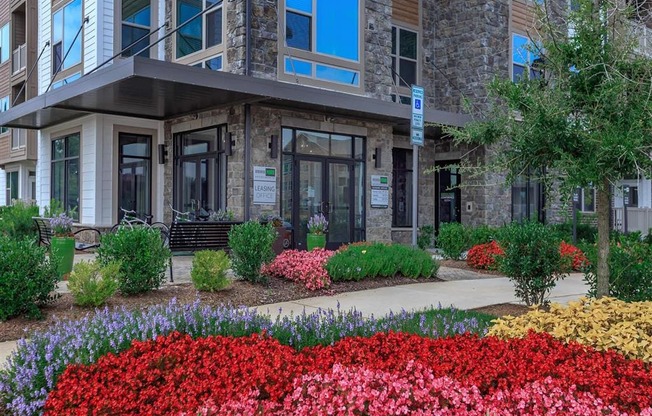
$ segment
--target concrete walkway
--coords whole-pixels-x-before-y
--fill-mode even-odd
[[[341,310],[355,308],[365,316],[383,316],[391,311],[427,309],[431,306],[454,306],[461,309],[468,309],[503,303],[519,303],[515,297],[513,285],[507,278],[482,275],[471,271],[441,267],[437,276],[447,281],[414,284],[345,293],[333,296],[323,296],[260,306],[256,308],[260,313],[276,316],[279,312],[283,315],[299,314],[305,311],[309,313],[318,309],[335,308],[339,302]],[[587,287],[582,279],[582,274],[576,273],[557,284],[550,297],[552,302],[565,303],[587,294]],[[15,348],[16,341],[0,342],[0,363],[4,363],[11,351]],[[176,268],[186,267],[190,260],[175,257],[175,281],[189,281],[189,274],[176,274]]]

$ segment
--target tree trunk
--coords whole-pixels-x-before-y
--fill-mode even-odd
[[[597,213],[598,235],[598,253],[597,276],[597,297],[609,296],[609,268],[608,261],[610,249],[609,242],[610,225],[609,216],[611,207],[610,194],[610,186],[609,181],[605,179],[602,184],[597,190]]]

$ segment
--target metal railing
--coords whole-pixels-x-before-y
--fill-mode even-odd
[[[26,68],[27,54],[27,44],[22,44],[17,48],[13,51],[12,58],[12,74],[16,74],[21,71],[22,71]]]

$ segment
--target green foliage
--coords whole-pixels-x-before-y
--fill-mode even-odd
[[[499,263],[499,268],[515,285],[516,296],[528,305],[543,304],[547,303],[546,297],[555,285],[557,280],[565,276],[561,272],[562,262],[559,247],[560,242],[556,235],[552,233],[542,224],[535,222],[526,222],[521,224],[515,222],[501,230],[499,243],[506,255],[497,258]]]
[[[37,231],[36,226],[32,217],[38,216],[39,213],[38,206],[18,200],[11,206],[4,207],[0,215],[0,233],[16,239],[20,239],[27,238],[36,239],[37,235]]]
[[[625,238],[622,234],[618,241],[611,241],[610,253],[608,262],[610,274],[609,279],[609,295],[627,302],[644,301],[652,301],[652,246],[635,238]],[[596,296],[597,292],[597,246],[591,245],[585,248],[585,253],[590,263],[585,271],[584,279],[589,286],[588,296]]]
[[[116,233],[103,235],[98,250],[98,259],[101,265],[105,266],[113,262],[121,263],[120,271],[118,278],[120,292],[126,295],[132,295],[145,292],[159,288],[165,278],[165,271],[171,255],[170,250],[162,244],[161,235],[159,230],[142,227],[136,227],[132,229],[127,227],[120,227]]]
[[[494,240],[497,232],[497,229],[488,225],[480,225],[476,227],[471,227],[469,231],[469,248],[477,245],[486,244]]]
[[[457,260],[461,259],[462,253],[470,247],[470,233],[468,227],[456,222],[450,223],[443,223],[440,225],[439,232],[437,239],[437,245],[443,252],[443,257],[450,259]]]
[[[60,201],[53,199],[50,200],[50,205],[44,207],[44,212],[43,216],[46,218],[51,218],[57,216],[66,212],[61,201],[60,203]]]
[[[74,303],[79,306],[91,306],[95,307],[100,306],[105,303],[107,299],[114,295],[118,287],[118,276],[120,272],[120,263],[114,262],[102,267],[98,261],[89,262],[87,261],[82,261],[74,265],[68,281],[68,287],[73,297]]]
[[[420,249],[424,250],[428,248],[432,247],[434,238],[434,227],[431,225],[425,225],[419,228],[419,234],[417,238],[417,245]]]
[[[191,277],[193,283],[196,289],[202,291],[207,291],[211,292],[220,290],[228,286],[230,282],[226,275],[226,272],[230,266],[230,262],[228,257],[224,251],[203,250],[195,253],[192,264]]]
[[[379,243],[359,245],[351,245],[347,248],[336,253],[328,260],[325,267],[330,277],[335,281],[361,280],[366,278],[383,277],[392,277],[398,274],[408,277],[415,278],[423,277],[428,278],[436,275],[439,266],[430,254],[420,249],[398,244],[390,245]]]
[[[24,314],[31,318],[39,318],[43,315],[38,308],[56,299],[52,293],[56,287],[58,280],[57,266],[46,257],[47,248],[37,246],[35,242],[28,239],[17,239],[0,235],[0,321]]]
[[[577,241],[592,244],[597,241],[597,228],[590,224],[579,223],[576,225]],[[550,226],[562,241],[572,242],[572,222],[564,222],[566,223],[552,225]]]
[[[255,283],[268,281],[266,277],[261,275],[260,270],[263,264],[271,261],[274,257],[274,253],[271,247],[277,236],[277,233],[270,222],[264,225],[256,221],[249,221],[243,224],[234,226],[229,233],[229,246],[232,251],[232,267],[235,274],[245,279]]]

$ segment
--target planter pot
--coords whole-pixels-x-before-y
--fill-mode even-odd
[[[277,232],[277,237],[275,241],[273,243],[272,248],[275,254],[280,254],[284,249],[284,241],[286,238],[286,231],[285,227],[275,227],[275,231]]]
[[[319,247],[320,248],[324,248],[326,244],[326,235],[324,234],[314,234],[308,233],[306,237],[307,238],[307,242],[306,246],[308,251],[310,251],[315,248]]]
[[[51,258],[57,262],[57,270],[60,277],[65,277],[72,271],[75,249],[75,239],[72,237],[51,237],[50,254]]]

